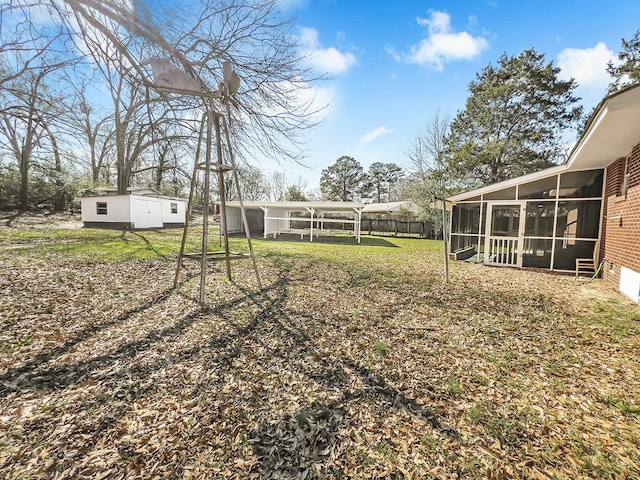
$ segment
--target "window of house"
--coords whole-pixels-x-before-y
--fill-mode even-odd
[[[170,205],[170,210],[171,214],[177,214],[178,212],[178,204],[175,202],[171,202]]]
[[[620,190],[620,196],[622,196],[626,195],[628,190],[629,184],[629,156],[627,156],[624,161],[623,166],[623,173],[621,185]]]
[[[99,215],[107,215],[107,202],[96,202],[96,213]]]

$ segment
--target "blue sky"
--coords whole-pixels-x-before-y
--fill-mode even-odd
[[[296,16],[297,32],[315,71],[328,73],[331,78],[321,83],[315,93],[319,102],[330,102],[323,123],[308,133],[307,157],[301,160],[308,168],[301,167],[289,161],[278,164],[263,161],[259,166],[268,174],[277,171],[285,172],[290,183],[302,178],[308,190],[317,190],[322,169],[331,165],[342,155],[352,156],[366,168],[373,162],[393,162],[405,168],[409,168],[406,153],[413,139],[439,112],[453,117],[464,105],[468,95],[467,86],[486,65],[496,62],[503,53],[512,56],[532,47],[562,69],[562,77],[574,77],[580,86],[576,92],[581,98],[586,111],[590,111],[604,96],[610,79],[605,70],[607,61],[615,58],[621,47],[621,38],[630,39],[640,26],[640,1],[542,0],[415,1],[411,0],[282,0],[285,11]]]

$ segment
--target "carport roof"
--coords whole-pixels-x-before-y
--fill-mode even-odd
[[[376,203],[366,204],[363,209],[363,213],[392,214],[396,214],[407,211],[416,214],[420,213],[419,207],[414,203],[410,201],[398,201],[396,202]]]
[[[361,209],[366,205],[361,202],[345,202],[323,201],[283,201],[281,202],[243,201],[244,208],[279,208],[293,211],[298,210],[304,211],[311,209],[326,211],[334,211],[357,210]],[[236,201],[225,201],[226,207],[240,208],[240,202]]]

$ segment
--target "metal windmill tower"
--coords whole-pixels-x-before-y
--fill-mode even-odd
[[[201,268],[200,279],[199,302],[204,305],[207,269],[208,261],[225,261],[227,277],[231,280],[231,260],[242,259],[251,259],[255,273],[258,287],[262,288],[243,202],[238,173],[231,141],[231,105],[237,106],[236,94],[241,80],[228,61],[223,63],[223,79],[215,92],[208,92],[200,81],[190,76],[166,60],[154,58],[151,62],[156,90],[161,92],[195,96],[202,98],[207,110],[203,113],[191,184],[186,218],[174,281],[174,288],[178,282],[185,257],[199,259]],[[225,172],[232,172],[237,190],[243,224],[249,249],[248,254],[230,250],[227,230]],[[197,253],[185,253],[185,247],[193,205],[196,180],[200,171],[204,171],[204,182],[203,221],[201,251]],[[220,226],[223,239],[223,251],[208,251],[209,233],[209,211],[211,179],[212,174],[216,177],[220,200]],[[224,162],[222,134],[226,144],[228,164]],[[224,113],[216,110],[216,102],[224,107]],[[204,136],[204,161],[201,157]]]

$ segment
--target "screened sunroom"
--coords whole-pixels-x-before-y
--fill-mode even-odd
[[[450,239],[452,252],[468,252],[466,260],[495,265],[574,271],[576,258],[591,258],[599,240],[603,201],[604,169],[570,171],[563,165],[448,198],[453,205],[451,221]]]

